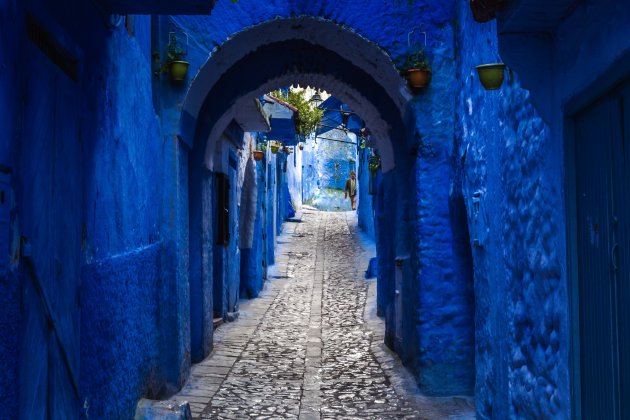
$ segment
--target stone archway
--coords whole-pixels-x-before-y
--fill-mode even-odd
[[[469,308],[458,304],[452,307],[439,306],[445,278],[456,279],[448,284],[456,291],[463,280],[452,273],[448,258],[452,256],[452,227],[448,217],[447,187],[450,176],[449,163],[443,158],[449,147],[430,139],[439,131],[431,113],[420,115],[405,84],[388,55],[375,44],[344,26],[319,18],[300,17],[273,20],[243,30],[215,49],[192,81],[183,104],[180,124],[181,136],[192,148],[189,160],[189,183],[191,264],[207,254],[198,238],[209,224],[203,217],[211,212],[196,197],[203,196],[203,174],[213,170],[214,147],[225,129],[234,123],[240,105],[269,91],[292,84],[316,87],[329,91],[352,108],[366,123],[373,135],[373,146],[380,151],[383,176],[379,185],[377,215],[378,292],[388,305],[382,313],[386,319],[386,343],[398,352],[417,377],[423,388],[436,395],[470,392],[470,378],[474,377],[474,367],[466,362],[473,359],[474,349],[468,337],[475,326]],[[437,345],[430,354],[422,351],[423,343],[436,337],[446,343],[462,343],[462,351],[456,354]],[[432,100],[446,94],[438,88],[429,90],[423,99]],[[458,329],[449,327],[461,317],[466,326]],[[445,372],[456,372],[458,381],[446,380]],[[203,272],[191,274],[191,284],[196,276],[205,276]],[[427,303],[433,305],[431,311],[421,307]],[[439,251],[426,245],[436,243]],[[418,133],[420,125],[425,133]]]
[[[259,82],[251,84],[230,99],[248,100],[277,87],[293,83],[316,86],[333,92],[369,123],[378,147],[382,155],[384,172],[394,167],[393,149],[389,131],[394,118],[402,127],[407,111],[407,104],[411,99],[411,95],[388,55],[376,44],[357,34],[352,29],[321,18],[307,17],[285,19],[275,19],[246,29],[236,34],[223,45],[212,52],[208,60],[197,73],[188,90],[182,109],[181,128],[182,137],[192,144],[199,134],[199,118],[205,114],[202,108],[207,101],[209,92],[222,83],[230,72],[234,72],[239,63],[256,61],[256,57],[265,57],[265,61],[283,62],[284,66],[266,71],[264,77],[256,77]],[[308,62],[302,57],[287,57],[291,48],[316,49],[320,52],[311,51],[314,58],[323,52],[334,57],[333,62],[346,62],[346,68],[338,72],[326,71],[326,63]],[[355,82],[353,71],[364,74],[369,80],[366,85],[380,88],[380,98],[368,97]],[[209,142],[216,140],[216,133],[221,133],[230,121],[237,104],[232,102],[225,113],[218,118]],[[382,113],[379,108],[390,107],[387,113]]]
[[[182,110],[181,134],[186,142],[193,145],[189,160],[189,205],[191,287],[204,289],[212,277],[203,262],[211,252],[207,232],[211,223],[208,219],[212,213],[207,200],[200,200],[208,186],[206,176],[213,169],[215,146],[225,131],[234,121],[239,107],[269,91],[292,84],[315,86],[330,92],[346,103],[365,121],[372,133],[372,146],[378,148],[381,156],[384,179],[383,188],[387,189],[390,199],[415,189],[414,178],[408,176],[414,163],[406,149],[410,131],[407,104],[411,96],[388,55],[376,45],[347,28],[329,21],[308,17],[288,19],[278,19],[247,29],[236,35],[211,54],[190,85]],[[394,249],[394,241],[406,244],[412,244],[413,220],[401,217],[396,219],[403,225],[379,237],[385,249]],[[191,321],[203,337],[203,349],[196,351],[194,342],[191,353],[197,354],[196,360],[211,347],[211,327],[208,321],[201,317],[206,325],[199,326],[197,320]],[[393,199],[387,206],[391,214],[404,213],[402,206],[413,205],[413,200],[400,200],[397,210]],[[204,291],[191,289],[191,305],[193,296],[204,296]],[[190,315],[199,317],[199,311],[193,304]]]

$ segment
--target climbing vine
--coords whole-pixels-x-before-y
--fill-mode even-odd
[[[284,101],[297,108],[299,115],[296,128],[299,135],[303,140],[316,133],[318,127],[321,123],[323,112],[324,111],[312,105],[306,97],[306,90],[296,91],[298,90],[288,89],[287,91],[277,90],[271,93],[271,96]]]

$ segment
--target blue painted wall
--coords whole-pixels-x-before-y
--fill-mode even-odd
[[[460,9],[458,43],[462,55],[459,72],[460,88],[458,154],[463,164],[463,193],[468,211],[471,239],[480,238],[482,246],[473,248],[477,310],[477,408],[481,418],[523,417],[528,418],[572,418],[570,345],[572,334],[570,319],[566,236],[567,220],[564,193],[570,180],[565,162],[565,152],[571,139],[565,131],[567,117],[630,75],[629,9],[618,2],[581,2],[558,19],[551,29],[543,29],[533,21],[521,20],[522,33],[497,36],[497,29],[507,25],[508,12],[496,22],[480,25],[473,22],[466,6]],[[514,72],[499,92],[479,91],[474,65],[503,60]],[[476,211],[471,194],[481,192],[480,208]],[[523,2],[525,12],[533,5]]]
[[[373,175],[369,170],[369,165],[368,158],[372,152],[367,148],[359,148],[357,159],[358,163],[356,172],[358,181],[358,201],[357,214],[359,227],[371,238],[375,240],[375,210],[374,201],[378,190],[377,183],[378,172]]]
[[[80,332],[81,369],[77,370],[82,404],[87,399],[90,415],[96,417],[125,417],[134,411],[136,400],[143,395],[158,395],[169,380],[176,388],[181,373],[187,371],[167,356],[172,353],[167,347],[161,352],[165,329],[172,330],[170,336],[176,338],[186,332],[179,324],[162,322],[174,318],[167,312],[182,313],[158,292],[168,288],[169,276],[174,275],[174,267],[162,265],[164,256],[174,247],[173,242],[162,228],[163,173],[161,163],[167,159],[152,101],[149,40],[150,20],[139,16],[135,21],[135,36],[129,35],[123,26],[112,27],[108,17],[81,2],[68,1],[53,7],[45,2],[30,2],[29,10],[58,48],[77,59],[79,64],[76,81],[71,81],[79,92],[79,103],[73,103],[82,114],[74,114],[71,108],[62,109],[54,115],[56,127],[79,127],[63,146],[68,159],[79,159],[82,169],[72,174],[76,183],[72,189],[57,189],[55,200],[65,200],[69,207],[78,198],[81,207],[68,208],[67,215],[78,214],[68,225],[66,220],[52,221],[53,225],[70,227],[67,233],[69,240],[78,228],[82,260],[80,293],[71,297],[81,299]],[[10,3],[2,3],[2,28],[15,25],[12,38],[29,56],[19,73],[8,72],[2,83],[19,74],[21,79],[5,90],[19,97],[36,79],[47,78],[49,73],[31,58],[37,55],[49,59],[26,38],[24,31],[25,10]],[[41,179],[39,195],[44,195],[54,180],[41,178],[41,174],[28,168],[36,168],[38,160],[46,161],[51,155],[22,149],[19,154],[6,148],[21,144],[21,139],[2,142],[2,163],[15,168],[21,179]],[[2,415],[28,409],[14,405],[22,400],[15,395],[20,388],[28,387],[29,377],[16,378],[21,366],[15,363],[4,363],[17,369],[2,376],[11,382],[3,385],[1,395],[14,401],[3,404]],[[12,95],[3,96],[3,118],[3,132],[16,132],[7,122],[42,120],[17,104],[8,106]],[[12,243],[17,244],[19,235],[31,232],[36,220],[27,216],[29,203],[15,209],[12,225]],[[18,251],[16,246],[12,251],[13,263],[8,290],[3,290],[2,296],[19,303],[10,290],[18,290],[28,278],[17,281]],[[20,351],[15,342],[21,338],[14,332],[11,339],[2,339],[2,355]],[[19,319],[11,311],[12,305],[3,305],[3,320],[11,320],[12,328],[19,326]],[[28,203],[34,202],[19,189],[15,202]],[[2,59],[17,63],[10,55],[12,48],[3,49]],[[115,396],[122,396],[115,405],[110,403]],[[38,360],[24,360],[33,366]],[[50,92],[40,91],[43,97]]]
[[[251,248],[241,250],[241,269],[240,292],[242,298],[253,298],[257,297],[263,286],[264,281],[266,277],[266,267],[267,265],[265,257],[267,242],[265,234],[267,221],[266,217],[267,195],[267,179],[266,175],[269,152],[267,152],[266,157],[256,163],[257,193],[254,227],[253,243]]]
[[[203,256],[189,255],[189,227],[203,223],[203,218],[189,221],[190,206],[202,206],[197,183],[189,184],[190,177],[198,177],[199,149],[188,150],[177,138],[178,107],[186,89],[169,84],[166,76],[152,77],[150,38],[158,45],[163,45],[170,18],[154,19],[153,34],[149,34],[150,18],[137,18],[135,36],[129,36],[123,27],[107,28],[108,20],[93,10],[94,18],[83,17],[84,27],[96,33],[84,50],[96,56],[96,60],[86,60],[85,78],[80,86],[87,91],[83,154],[85,165],[84,189],[85,239],[84,257],[87,265],[84,283],[87,302],[97,302],[107,292],[93,285],[102,273],[112,273],[109,286],[114,290],[118,281],[138,282],[132,275],[139,271],[131,267],[118,267],[121,258],[127,255],[141,255],[157,243],[173,265],[159,272],[161,277],[154,280],[160,287],[152,302],[161,309],[155,317],[137,319],[138,313],[131,310],[118,294],[112,292],[110,305],[102,305],[103,310],[119,310],[128,317],[130,326],[153,322],[146,329],[161,331],[142,340],[148,347],[161,348],[158,362],[144,346],[137,348],[137,359],[157,372],[148,379],[145,371],[128,367],[129,384],[149,383],[158,395],[170,386],[177,387],[186,376],[191,358],[190,337],[190,269],[203,265]],[[244,1],[238,4],[222,3],[211,18],[172,18],[194,36],[189,56],[192,74],[204,62],[211,47],[232,33],[254,22],[281,15],[308,13],[345,22],[396,54],[403,50],[407,34],[400,24],[395,34],[387,34],[376,28],[393,18],[411,25],[422,16],[430,16],[436,29],[448,21],[451,12],[423,3],[412,6],[403,3],[393,6],[375,1],[357,8],[328,4],[323,9],[310,3],[269,5]],[[285,189],[277,184],[278,168],[274,161],[267,166],[269,186],[266,205],[266,264],[273,263],[273,239],[289,209],[279,204],[288,201]],[[85,377],[83,387],[86,395],[91,396],[97,390],[103,393],[102,402],[118,392],[115,381],[107,388],[98,388],[99,377]],[[127,403],[105,405],[97,401],[91,403],[91,412],[105,415],[126,413],[131,409]],[[392,212],[389,204],[382,216],[399,224],[396,240],[399,232],[408,231],[413,222]],[[389,192],[408,187],[414,183],[409,176],[395,179],[390,175]],[[95,345],[107,331],[85,331],[85,348]],[[117,358],[116,346],[112,346],[111,353],[98,362],[104,365]],[[134,326],[117,336],[122,342],[137,333]],[[382,104],[393,122],[398,122],[392,107],[383,100]],[[107,316],[97,310],[85,316],[87,320]],[[74,21],[73,16],[59,17],[62,26]],[[147,395],[147,390],[136,387],[134,396]],[[76,39],[88,43],[87,38],[78,29]],[[393,266],[393,253],[387,251],[387,265]],[[89,354],[85,352],[85,365],[94,366]],[[370,91],[374,98],[385,98],[382,92]],[[411,247],[405,244],[398,253],[405,254]],[[157,265],[159,257],[146,255]],[[193,157],[189,169],[189,151]],[[251,14],[252,6],[260,12]],[[398,138],[404,143],[405,133]],[[394,251],[392,235],[390,250]],[[137,73],[138,66],[146,70]]]
[[[304,163],[308,165],[309,170],[305,171],[302,180],[305,192],[305,202],[321,210],[328,211],[351,211],[351,205],[349,199],[344,199],[345,184],[351,170],[356,171],[357,148],[355,144],[351,144],[352,140],[341,130],[330,130],[321,136],[306,140],[305,150],[308,150]]]
[[[97,361],[85,350],[83,364],[89,366],[105,366],[117,359],[135,361],[125,371],[135,397],[168,393],[168,387],[177,387],[187,375],[191,356],[190,339],[190,270],[206,258],[189,254],[190,205],[200,206],[198,184],[193,183],[189,192],[189,179],[198,175],[198,149],[189,150],[176,138],[178,111],[185,89],[170,84],[165,76],[154,78],[151,74],[151,52],[148,41],[152,36],[157,45],[163,45],[170,18],[155,19],[151,35],[149,18],[137,18],[135,36],[129,36],[123,26],[108,28],[108,18],[83,5],[82,25],[94,37],[83,37],[86,31],[76,30],[75,40],[85,45],[84,53],[96,59],[85,60],[85,79],[80,82],[86,97],[82,152],[84,160],[85,275],[84,279],[85,301],[95,302],[107,295],[107,286],[112,290],[108,305],[101,305],[85,315],[87,320],[107,318],[107,313],[121,313],[129,328],[114,337],[122,342],[137,334],[135,325],[145,325],[147,334],[133,356],[126,359],[119,354],[115,345]],[[232,33],[252,23],[273,17],[307,13],[344,22],[397,55],[403,50],[407,35],[403,23],[410,27],[422,17],[427,18],[437,34],[452,16],[450,11],[427,3],[387,5],[377,1],[355,7],[339,4],[290,3],[273,5],[244,1],[236,4],[221,3],[211,18],[172,18],[194,36],[190,52],[191,74],[205,61],[209,50]],[[154,316],[136,312],[117,289],[119,281],[129,286],[132,293],[139,284],[140,270],[125,258],[129,254],[157,266],[163,255],[173,265],[155,272],[158,293],[151,297],[143,295],[144,306],[161,308]],[[390,225],[392,217],[397,226],[389,238],[382,267],[393,267],[394,255],[410,255],[415,239],[408,235],[414,225],[407,203],[392,207],[393,200],[385,200],[381,218]],[[273,240],[288,209],[278,203],[288,202],[275,161],[267,166],[269,186],[266,205],[266,264],[273,263]],[[83,378],[83,391],[90,400],[91,413],[106,416],[127,415],[133,395],[118,404],[110,404],[117,392],[118,381],[105,382],[95,374]],[[390,174],[386,183],[387,198],[403,197],[416,185],[409,171],[395,176]],[[94,347],[108,334],[107,328],[81,332],[84,349]],[[391,122],[401,125],[383,93],[370,90],[373,99],[381,104]],[[378,29],[391,20],[399,21],[394,34]],[[76,19],[71,15],[58,17],[59,25],[70,27]],[[407,143],[407,130],[400,129],[396,142]],[[160,348],[158,361],[147,347]],[[438,45],[449,36],[445,33],[435,38]],[[412,326],[416,321],[409,308],[409,322]],[[405,283],[416,275],[407,270]],[[108,274],[109,283],[95,283]],[[102,394],[97,402],[92,396],[97,391]],[[410,161],[400,167],[413,168]],[[138,384],[148,384],[150,392]],[[196,227],[199,220],[195,219],[190,222]]]
[[[210,17],[136,17],[133,35],[89,3],[67,0],[60,2],[31,1],[27,7],[65,51],[78,60],[79,118],[61,112],[54,117],[60,127],[79,126],[79,142],[68,147],[70,156],[81,160],[80,191],[63,192],[81,201],[73,231],[80,231],[81,253],[80,380],[81,402],[87,398],[90,418],[131,418],[137,398],[164,396],[178,388],[188,376],[191,358],[200,359],[212,349],[212,269],[221,271],[221,254],[203,251],[212,238],[212,227],[202,199],[203,145],[184,146],[177,136],[186,84],[173,85],[165,75],[154,77],[153,49],[164,57],[164,41],[172,21],[191,34],[189,57],[192,75],[205,63],[211,50],[243,28],[278,17],[313,15],[345,24],[399,58],[405,49],[408,31],[423,22],[434,76],[430,87],[412,99],[403,120],[384,94],[353,68],[342,63],[328,69],[358,87],[391,124],[397,170],[377,176],[374,197],[367,195],[366,157],[359,159],[360,200],[358,217],[362,228],[376,238],[378,254],[378,313],[386,319],[387,343],[398,352],[427,394],[475,394],[480,418],[566,418],[570,416],[569,325],[565,229],[564,107],[578,108],[630,73],[630,10],[620,2],[583,2],[553,28],[553,36],[497,35],[495,23],[480,25],[472,21],[467,2],[297,1],[259,1],[219,2]],[[12,244],[0,267],[0,363],[7,367],[0,378],[2,415],[19,411],[20,329],[23,320],[18,299],[25,282],[18,252],[19,237],[35,227],[23,180],[44,179],[33,195],[50,190],[52,183],[36,171],[39,155],[23,146],[23,130],[37,118],[21,102],[29,85],[43,73],[26,54],[36,50],[25,35],[25,5],[9,0],[0,5],[0,108],[0,127],[7,140],[0,142],[0,165],[11,168],[10,230],[0,232]],[[275,238],[290,210],[291,196],[283,169],[285,157],[267,155],[266,165],[258,162],[259,192],[255,241],[227,280],[234,309],[237,289],[252,298],[261,290],[265,266],[273,264]],[[275,59],[268,63],[264,54],[252,57],[224,79],[227,87],[212,97],[226,105],[252,86],[235,86],[239,70],[257,68],[258,83],[276,75],[289,60],[279,48],[265,50]],[[515,69],[513,75],[498,93],[481,90],[473,65],[502,59]],[[191,285],[202,290],[202,304],[191,314]],[[196,348],[191,348],[191,318],[204,317],[195,336]],[[316,59],[326,62],[335,57],[315,48]],[[212,107],[206,107],[207,122],[217,117]],[[545,60],[549,60],[549,76],[540,76]],[[311,164],[305,157],[305,174]]]

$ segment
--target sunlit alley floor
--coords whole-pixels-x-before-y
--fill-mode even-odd
[[[215,346],[211,355],[201,363],[194,366],[189,382],[173,399],[179,402],[189,401],[193,418],[293,418],[308,419],[331,418],[382,418],[455,419],[474,418],[473,400],[466,398],[427,398],[419,395],[412,380],[395,356],[383,344],[384,322],[375,316],[375,280],[365,281],[364,273],[373,250],[368,242],[361,240],[354,213],[328,213],[305,209],[295,220],[286,223],[277,250],[277,263],[270,271],[270,279],[259,298],[242,302],[239,320],[219,327],[215,334]]]

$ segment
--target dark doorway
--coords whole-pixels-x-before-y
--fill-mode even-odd
[[[214,225],[216,234],[213,258],[213,279],[214,319],[227,319],[227,292],[226,281],[227,265],[226,261],[227,257],[227,250],[230,240],[230,181],[229,176],[223,173],[215,173],[215,202],[213,207],[214,215]]]

